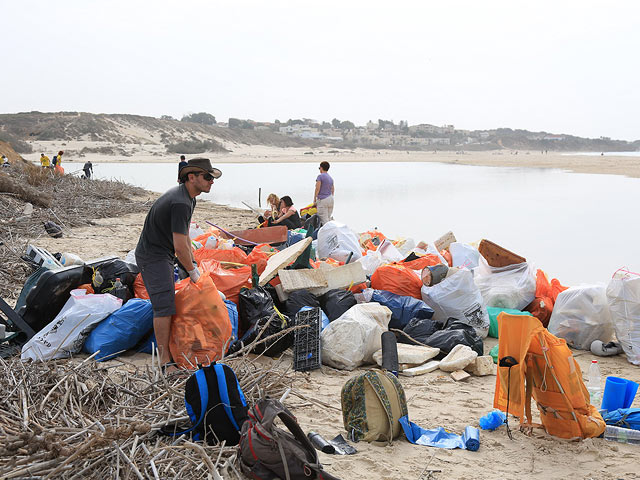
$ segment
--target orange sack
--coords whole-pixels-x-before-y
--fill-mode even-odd
[[[240,262],[249,265],[256,264],[257,272],[260,276],[265,269],[267,265],[268,260],[273,253],[274,255],[277,251],[272,247],[268,244],[259,244],[261,245],[256,245],[244,261]],[[270,253],[266,250],[274,250]]]
[[[134,296],[141,299],[150,299],[149,295],[146,289],[141,273],[138,273],[134,280],[133,284]]]
[[[377,268],[371,277],[371,288],[388,291],[403,296],[411,296],[421,300],[421,292],[422,282],[417,273],[403,264],[394,263],[381,266]]]
[[[251,267],[247,265],[240,267],[228,266],[224,266],[215,260],[205,260],[200,266],[203,271],[208,271],[217,289],[225,295],[227,299],[233,301],[237,306],[240,290],[244,287],[251,288]]]
[[[200,265],[201,262],[209,260],[216,260],[222,262],[244,263],[246,261],[247,257],[243,250],[237,247],[232,247],[234,248],[226,250],[222,249],[218,249],[200,248],[194,251],[193,253],[195,261]]]
[[[232,328],[227,309],[208,271],[204,270],[197,283],[191,282],[190,278],[183,279],[175,296],[176,313],[172,318],[169,347],[173,360],[182,368],[197,368],[198,364],[207,365],[221,358],[224,348],[228,347],[228,343],[232,333]]]
[[[437,255],[433,254],[425,254],[419,258],[412,260],[399,262],[412,270],[417,270],[421,271],[427,266],[434,266],[442,263],[442,260]]]

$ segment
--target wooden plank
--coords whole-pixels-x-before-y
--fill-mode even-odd
[[[309,237],[302,240],[271,256],[268,261],[266,268],[260,276],[259,283],[260,286],[264,286],[274,277],[278,274],[280,270],[294,262],[304,251],[311,243],[312,239]]]
[[[449,247],[450,244],[457,241],[455,236],[452,231],[449,231],[436,240],[434,241],[434,245],[439,252]]]
[[[479,252],[486,260],[491,267],[497,268],[526,262],[526,258],[512,252],[484,238],[480,243],[478,248]]]
[[[332,289],[342,288],[346,288],[366,281],[366,275],[361,262],[354,262],[343,266],[328,268],[322,270],[327,280],[327,286],[322,288],[314,289],[309,290],[315,295],[321,295]]]
[[[267,227],[253,229],[233,231],[228,232],[232,235],[221,232],[221,236],[224,238],[230,238],[234,239],[234,243],[241,245],[251,245],[250,241],[258,244],[269,243],[267,244],[287,242],[287,227],[282,225]]]
[[[279,275],[284,292],[292,292],[297,290],[327,287],[328,283],[325,274],[322,270],[312,269],[297,269],[295,270],[280,270]]]

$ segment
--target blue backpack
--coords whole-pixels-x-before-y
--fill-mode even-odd
[[[190,428],[182,430],[177,429],[177,425],[169,425],[162,428],[162,433],[171,436],[177,436],[192,433],[194,441],[204,441],[209,444],[214,445],[224,440],[227,446],[237,445],[240,438],[240,429],[248,417],[248,407],[243,393],[234,372],[228,365],[220,363],[214,363],[199,369],[187,380],[185,387],[185,405],[192,424]]]

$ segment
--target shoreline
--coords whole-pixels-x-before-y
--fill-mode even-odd
[[[234,145],[225,145],[232,151],[228,153],[205,152],[197,155],[187,155],[187,159],[201,156],[210,157],[213,163],[228,164],[251,163],[316,163],[324,160],[337,163],[348,162],[360,163],[375,162],[419,162],[438,163],[473,166],[543,169],[558,169],[578,173],[621,175],[633,178],[640,178],[640,157],[624,155],[583,155],[572,153],[551,152],[547,154],[529,151],[520,151],[516,154],[508,150],[472,152],[382,150],[368,150],[364,149],[344,150],[329,147],[321,148],[286,148],[255,145],[251,146]],[[94,163],[177,163],[179,155],[169,155],[162,151],[162,145],[136,145],[133,152],[127,156],[115,155],[88,154],[82,157],[74,155],[65,158],[63,163],[82,163],[89,159]],[[44,151],[49,152],[59,148],[60,142],[40,142],[34,145],[34,152]],[[62,148],[73,149],[90,142],[66,142]],[[35,163],[39,160],[39,153],[30,153],[22,156]]]

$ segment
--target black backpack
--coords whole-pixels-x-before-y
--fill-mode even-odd
[[[226,446],[238,445],[240,437],[240,431],[244,423],[248,418],[248,407],[243,393],[234,372],[228,365],[220,363],[213,363],[210,365],[199,369],[187,380],[185,388],[185,407],[192,423],[190,428],[183,430],[178,430],[175,425],[166,426],[161,429],[162,433],[171,436],[177,436],[192,432],[194,441],[202,441],[214,445],[226,439]]]

